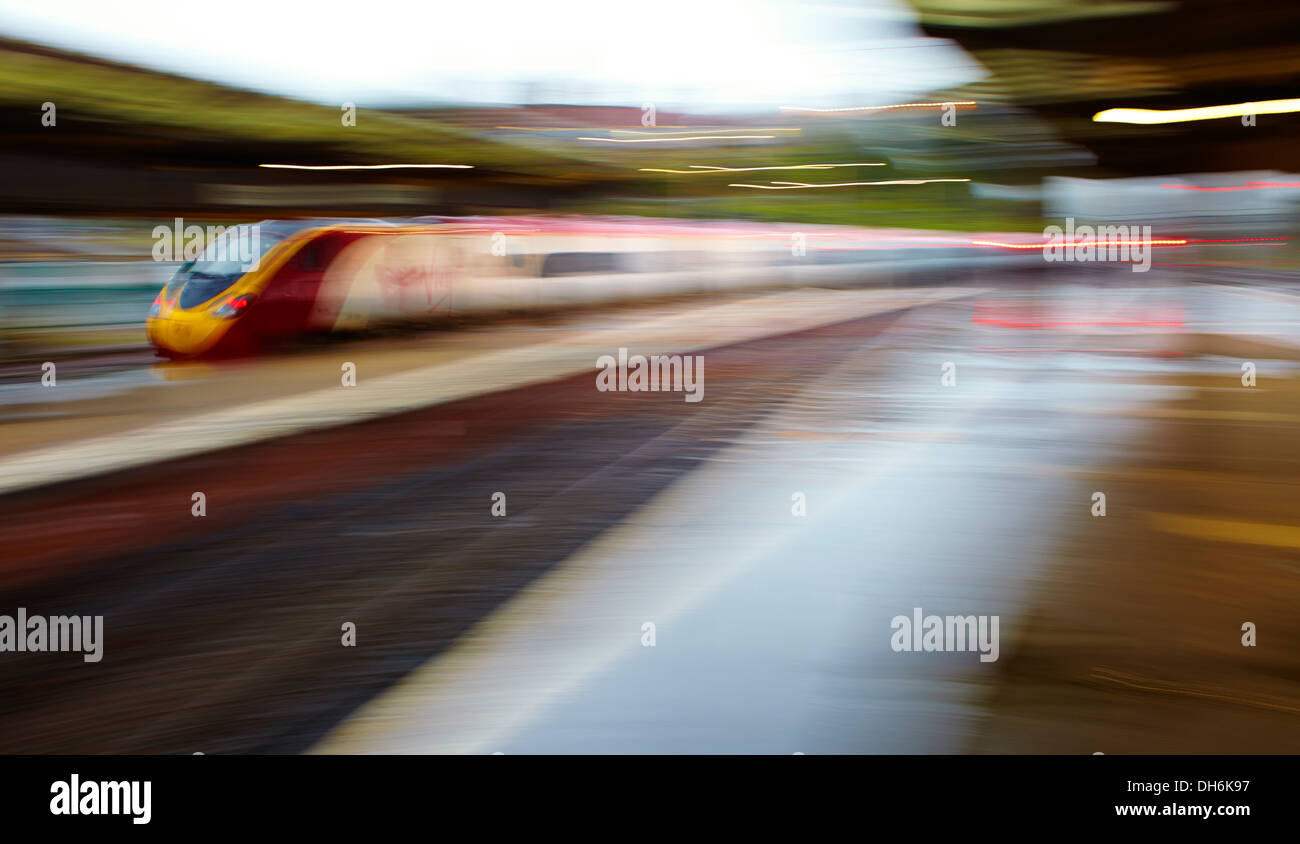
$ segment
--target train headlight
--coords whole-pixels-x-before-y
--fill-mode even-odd
[[[155,318],[160,316],[162,303],[162,296],[160,295],[154,299],[148,312],[148,318]]]
[[[235,318],[242,314],[254,300],[256,298],[251,294],[244,294],[230,298],[218,307],[213,313],[216,318],[229,319]]]

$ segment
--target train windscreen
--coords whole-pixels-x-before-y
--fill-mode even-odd
[[[209,301],[234,285],[239,278],[251,270],[247,250],[242,254],[231,236],[227,235],[209,245],[198,259],[183,264],[165,288],[167,298],[173,298],[179,291],[179,306],[183,309],[191,308]],[[259,237],[252,240],[254,254],[259,259],[284,238],[282,234],[262,230]]]

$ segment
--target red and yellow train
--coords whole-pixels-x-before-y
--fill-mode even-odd
[[[250,354],[294,338],[398,322],[431,321],[453,316],[608,304],[649,298],[797,284],[856,283],[869,265],[882,266],[901,256],[947,259],[933,251],[944,242],[899,242],[881,247],[867,230],[834,227],[619,219],[494,217],[490,218],[421,218],[405,221],[266,221],[256,225],[254,262],[240,261],[233,243],[215,241],[195,260],[183,264],[154,301],[147,320],[147,337],[161,356],[174,357]]]

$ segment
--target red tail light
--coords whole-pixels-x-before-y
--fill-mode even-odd
[[[245,294],[233,297],[227,300],[214,311],[214,316],[221,318],[235,318],[244,312],[256,297],[250,294]]]

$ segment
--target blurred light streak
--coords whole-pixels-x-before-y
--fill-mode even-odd
[[[657,143],[681,141],[711,140],[748,139],[772,139],[776,136],[768,135],[696,135],[684,137],[664,137],[633,139],[621,139],[590,137],[580,137],[576,140],[609,142],[614,143]]]
[[[1283,237],[1268,237],[1264,238],[1241,238],[1219,239],[1206,239],[1194,238],[1188,240],[1192,243],[1255,243],[1272,246],[1285,244],[1290,239]]]
[[[1257,265],[1300,264],[1300,261],[1242,261],[1236,262],[1196,263],[1164,263],[1152,262],[1152,266],[1172,268],[1189,267],[1229,267]]]
[[[1267,114],[1278,114],[1300,111],[1300,99],[1286,99],[1203,107],[1165,110],[1122,108],[1107,109],[1097,113],[1092,118],[1093,122],[1107,122],[1151,125]]]
[[[683,174],[702,174],[724,172],[737,172],[779,170],[819,170],[840,167],[871,166],[887,166],[882,162],[863,162],[855,163],[808,164],[798,165],[780,165],[753,167],[727,167],[703,165],[689,165],[692,169],[639,168],[638,172],[653,172]]]
[[[868,182],[829,183],[821,184],[774,182],[770,185],[759,185],[732,183],[727,186],[731,187],[751,188],[769,190],[784,190],[830,188],[856,186],[909,185],[916,185],[945,182],[969,182],[969,179],[930,179],[928,180],[895,180]]]
[[[1097,240],[1077,241],[1062,243],[1047,241],[1034,244],[1016,244],[994,241],[972,240],[969,245],[982,246],[989,246],[1010,249],[1070,248],[1081,246],[1104,249],[1111,245],[1119,246],[1132,245],[1161,246],[1169,246],[1187,245],[1189,241],[1181,239],[1159,240],[1154,239],[1149,241],[1141,240],[1131,241]]]
[[[1243,185],[1237,186],[1209,187],[1172,184],[1162,184],[1160,188],[1209,192],[1256,190],[1273,188],[1294,187],[1300,187],[1300,182],[1290,182],[1292,183],[1248,181]]]
[[[1179,328],[1183,327],[1183,320],[1123,320],[1095,319],[1036,321],[1027,321],[1010,318],[1003,318],[972,316],[972,322],[1001,327],[1019,329],[1045,329],[1095,327],[1099,326],[1114,327],[1162,327]]]
[[[306,165],[284,164],[259,164],[259,167],[275,169],[310,170],[364,170],[399,169],[473,169],[473,165],[453,164],[388,164],[366,165]]]
[[[1114,312],[1102,315],[1064,313],[1038,303],[1000,303],[996,304],[976,303],[970,320],[974,323],[1017,329],[1050,329],[1106,326],[1111,327],[1157,327],[1180,328],[1185,324],[1182,309],[1162,309]]]
[[[1203,540],[1275,547],[1300,548],[1300,525],[1266,523],[1233,519],[1217,519],[1171,513],[1149,512],[1146,517],[1163,532],[1187,535]]]
[[[973,107],[977,105],[977,101],[947,101],[949,102],[905,103],[871,106],[831,108],[819,108],[784,106],[780,107],[782,111],[801,113],[844,113],[865,112],[900,109],[925,108],[942,108],[947,106],[962,107]]]
[[[1110,349],[1070,349],[1010,348],[981,346],[974,349],[979,352],[1002,354],[1076,354],[1127,355],[1171,356],[1180,356],[1184,353],[1180,350]]]
[[[871,251],[909,249],[950,249],[955,246],[959,247],[969,245],[964,242],[953,241],[953,242],[919,243],[888,243],[880,245],[832,246],[812,246],[808,248],[818,251]]]
[[[1300,708],[1283,703],[1257,698],[1184,688],[1154,680],[1149,680],[1106,668],[1097,668],[1098,673],[1090,674],[1092,678],[1110,682],[1143,691],[1199,697],[1286,712],[1300,713]],[[1211,540],[1232,541],[1237,537],[1219,532],[1202,530],[1197,532],[1187,531],[1189,535],[1205,537],[1208,533]],[[1166,514],[1152,514],[1160,517]],[[1171,518],[1188,518],[1174,516]]]
[[[600,131],[633,131],[629,129],[619,129],[599,126],[577,127],[534,127],[512,126],[497,126],[493,129],[500,130],[544,132]],[[664,125],[663,128],[691,130],[691,127],[680,125]]]
[[[733,127],[725,129],[700,129],[689,127],[683,127],[676,131],[663,132],[627,129],[610,129],[610,133],[621,134],[629,134],[660,137],[675,134],[682,134],[688,132],[693,132],[701,134],[719,134],[727,132],[743,131],[774,132],[784,132],[801,133],[803,129],[796,127]],[[657,129],[661,127],[653,127]]]

